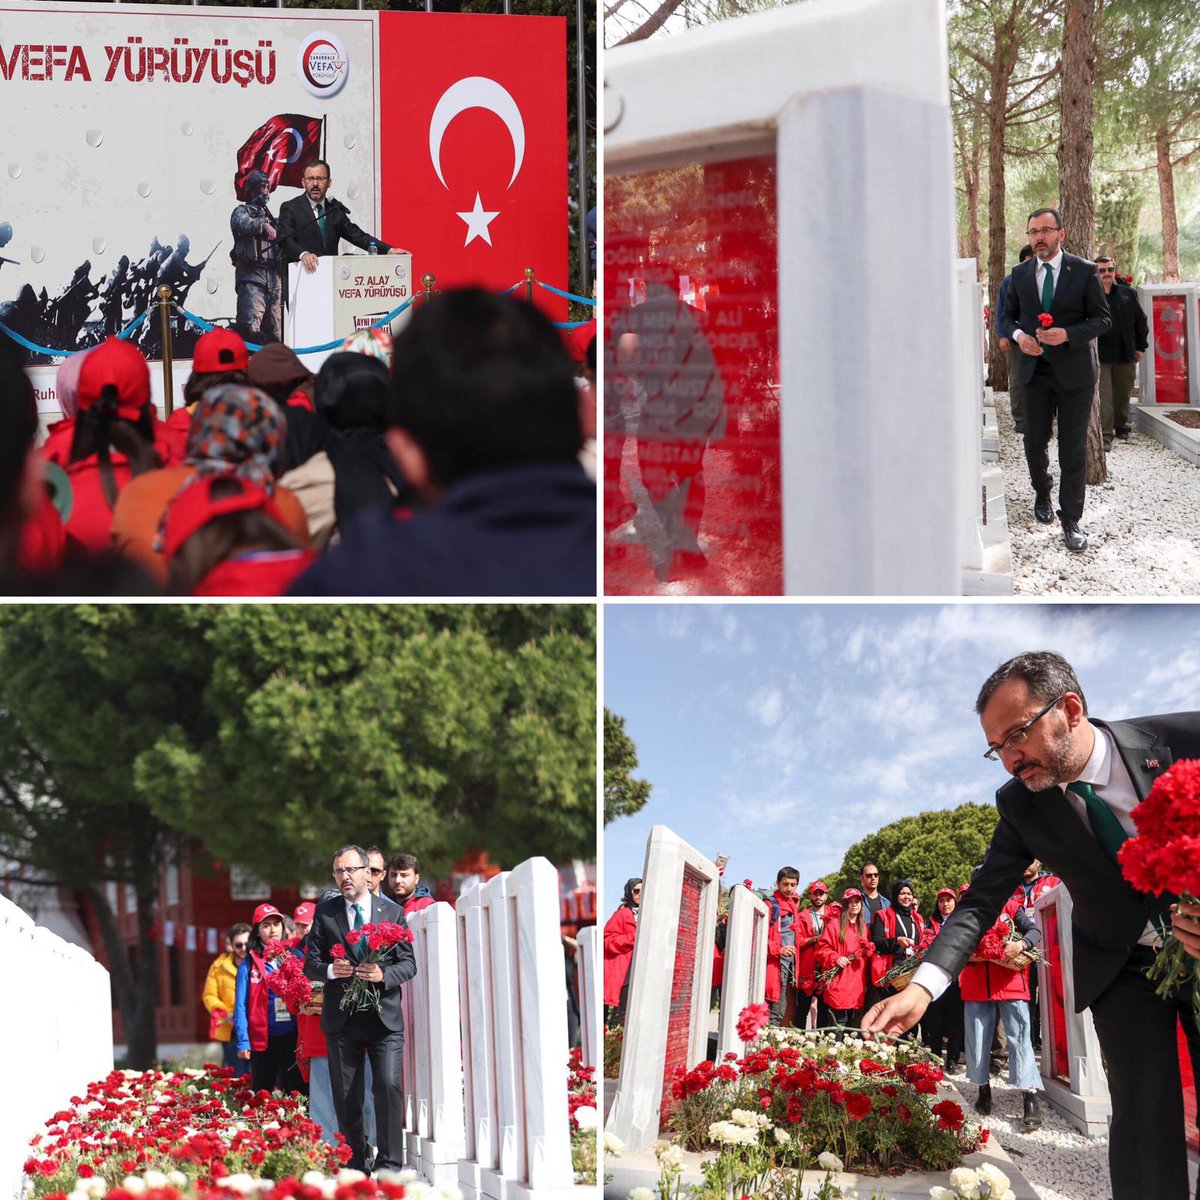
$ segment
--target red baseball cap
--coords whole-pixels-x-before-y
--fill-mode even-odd
[[[217,373],[237,370],[247,371],[249,356],[245,341],[231,329],[215,328],[201,336],[197,341],[194,350],[192,368],[195,373],[204,374]]]
[[[230,475],[213,475],[187,486],[172,499],[166,512],[163,541],[163,556],[169,563],[192,535],[217,517],[236,512],[261,510],[278,524],[286,528],[285,520],[273,500],[264,489]],[[211,495],[214,484],[231,480],[239,484],[239,490],[233,495],[214,500]]]
[[[267,903],[259,905],[255,910],[252,921],[252,925],[257,925],[265,919],[272,916],[279,917],[282,921],[283,915],[274,905]]]
[[[845,890],[842,897],[843,901],[847,901],[853,898],[857,898],[862,900],[862,894],[860,890],[856,888],[850,887]]]
[[[810,885],[809,894],[814,895],[820,892],[828,894],[829,889],[828,888],[823,881],[818,880]]]
[[[117,401],[116,416],[131,421],[138,420],[149,402],[151,394],[149,369],[146,360],[137,348],[127,341],[111,337],[87,354],[80,369],[78,384],[79,407],[85,410],[94,407],[107,387],[114,388]]]
[[[948,896],[956,900],[958,899],[958,893],[953,888],[947,887],[943,887],[937,891],[935,899],[939,899],[943,896]]]
[[[304,902],[297,906],[293,914],[293,920],[295,923],[308,925],[312,924],[315,914],[315,904],[311,902]]]

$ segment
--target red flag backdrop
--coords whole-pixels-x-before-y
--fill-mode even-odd
[[[379,13],[382,238],[413,251],[415,278],[433,272],[440,287],[475,284],[499,291],[522,279],[524,267],[532,266],[541,280],[566,290],[568,283],[566,24],[564,18],[385,12]],[[566,319],[566,302],[536,287],[535,302],[556,320]]]
[[[248,176],[256,169],[268,175],[272,192],[278,186],[302,187],[304,165],[320,155],[321,119],[295,114],[280,114],[271,118],[251,134],[238,152],[238,169],[234,186],[239,198],[244,198],[243,187]]]

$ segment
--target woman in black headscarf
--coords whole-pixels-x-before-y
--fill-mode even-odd
[[[924,927],[922,919],[916,911],[914,890],[911,880],[901,879],[895,883],[891,896],[892,906],[876,913],[871,925],[871,937],[876,949],[876,956],[872,963],[872,978],[876,985],[898,960],[915,954]]]
[[[629,878],[625,884],[622,901],[604,929],[604,1006],[616,1009],[615,1024],[623,1024],[628,996],[627,980],[636,936],[638,912],[642,893],[642,878]]]

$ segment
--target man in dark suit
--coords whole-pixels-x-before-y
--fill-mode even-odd
[[[358,962],[358,948],[345,942],[350,930],[384,921],[407,927],[402,909],[391,901],[370,893],[367,852],[355,844],[342,847],[333,858],[333,876],[341,894],[319,902],[308,937],[305,971],[310,979],[325,982],[321,1027],[327,1039],[330,1081],[339,1127],[352,1151],[349,1167],[364,1171],[371,1170],[363,1118],[364,1091],[364,1056],[369,1056],[372,1072],[378,1148],[374,1169],[400,1170],[403,1164],[403,1115],[400,1077],[404,1027],[401,1005],[401,985],[415,976],[417,964],[410,944],[393,944],[377,963]],[[349,980],[354,976],[377,986],[381,1008],[344,1012],[340,1006]],[[336,944],[346,947],[346,957],[335,958],[330,951]]]
[[[1013,268],[997,326],[1000,337],[1012,340],[1021,352],[1017,364],[1017,380],[1023,392],[1025,454],[1035,494],[1035,517],[1046,525],[1055,519],[1051,503],[1052,478],[1048,470],[1048,447],[1053,419],[1057,417],[1060,472],[1059,512],[1065,544],[1073,551],[1086,550],[1087,538],[1077,527],[1084,510],[1086,479],[1086,434],[1097,376],[1097,361],[1092,342],[1110,327],[1109,311],[1095,264],[1061,250],[1065,233],[1057,210],[1045,208],[1030,214],[1026,231],[1035,256]],[[1048,313],[1053,323],[1045,328],[1038,318]]]
[[[1113,1109],[1109,1161],[1114,1200],[1186,1200],[1188,1193],[1182,1088],[1176,1039],[1177,1023],[1185,1032],[1194,1073],[1200,1076],[1200,1038],[1190,1001],[1190,985],[1164,1000],[1146,977],[1173,898],[1142,894],[1125,881],[1115,857],[1122,839],[1137,834],[1131,812],[1175,759],[1200,757],[1200,711],[1108,723],[1089,718],[1083,692],[1070,665],[1054,651],[1019,655],[997,669],[984,685],[975,705],[990,746],[986,756],[999,760],[1014,778],[997,791],[999,821],[980,873],[916,971],[911,986],[867,1011],[862,1028],[873,1032],[900,1033],[918,1023],[928,1005],[958,973],[996,919],[1034,857],[1051,862],[1073,899],[1072,940],[1076,1010],[1090,1008],[1105,1061]],[[1200,906],[1191,906],[1171,918],[1175,929],[1195,933]],[[1184,944],[1200,958],[1200,940]]]
[[[303,178],[305,193],[281,204],[278,226],[278,244],[287,263],[300,261],[307,272],[315,271],[320,256],[337,254],[341,238],[361,249],[381,253],[405,253],[369,235],[350,220],[348,211],[337,198],[327,198],[332,176],[327,162],[316,160],[305,167]]]

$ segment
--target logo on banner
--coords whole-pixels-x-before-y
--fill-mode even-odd
[[[429,153],[439,181],[449,191],[441,163],[441,145],[447,129],[456,117],[469,109],[480,108],[493,113],[503,122],[509,132],[513,148],[513,169],[507,188],[511,188],[520,173],[525,151],[525,125],[518,105],[510,93],[496,81],[482,76],[472,76],[461,79],[449,87],[439,99],[431,117],[429,133]],[[476,192],[473,210],[456,214],[467,226],[464,248],[478,237],[491,247],[490,225],[500,214],[500,210],[489,210],[484,205],[480,193]]]
[[[347,80],[349,67],[348,56],[341,40],[336,34],[322,31],[313,34],[301,44],[298,55],[297,70],[302,84],[310,94],[323,98],[331,97],[339,92]]]

